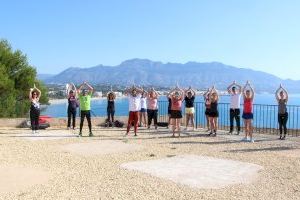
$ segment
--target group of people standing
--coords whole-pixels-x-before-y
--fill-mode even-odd
[[[157,117],[158,119],[158,101],[159,93],[152,88],[148,91],[133,85],[131,88],[126,89],[124,93],[128,97],[129,103],[129,112],[126,136],[128,135],[131,127],[134,126],[134,135],[137,136],[137,132],[138,126],[146,126],[149,130],[153,120],[156,130],[158,126]],[[253,137],[253,104],[255,93],[252,85],[247,81],[244,87],[238,84],[234,81],[227,89],[230,96],[230,129],[229,134],[232,134],[234,129],[234,121],[236,121],[236,134],[239,135],[241,130],[240,115],[241,97],[243,97],[243,112],[242,117],[244,121],[245,131],[245,136],[244,141],[254,142]],[[82,130],[85,117],[88,123],[89,132],[89,136],[93,136],[91,118],[91,100],[94,89],[89,83],[83,82],[77,90],[74,84],[68,84],[67,96],[68,102],[68,107],[67,111],[68,117],[67,127],[71,130],[71,121],[74,131],[76,126],[76,116],[77,108],[80,107],[80,127],[79,136],[82,136]],[[190,87],[185,90],[177,86],[167,94],[169,105],[168,104],[169,125],[172,125],[172,136],[174,137],[177,130],[179,137],[181,132],[180,126],[182,117],[182,103],[185,102],[186,126],[186,131],[190,123],[194,131],[195,127],[194,115],[195,111],[194,103],[196,96],[196,92]],[[219,95],[217,89],[213,86],[204,93],[205,113],[207,119],[208,131],[210,131],[209,136],[216,136],[218,129],[218,121],[219,113],[218,109]],[[287,129],[288,114],[287,110],[288,93],[281,84],[275,94],[278,104],[278,119],[280,135],[280,139],[286,139]],[[39,101],[42,92],[35,86],[30,89],[29,98],[31,103],[30,110],[31,127],[34,134],[38,131],[39,124],[40,106]],[[107,93],[107,118],[109,123],[114,123],[115,105],[116,95],[112,90]],[[146,122],[146,112],[148,120]]]

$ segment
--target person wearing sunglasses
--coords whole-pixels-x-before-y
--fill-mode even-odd
[[[30,117],[32,133],[34,134],[37,133],[37,132],[39,128],[39,123],[40,109],[40,105],[39,100],[41,96],[41,91],[37,88],[36,87],[34,83],[34,88],[30,88],[29,97],[30,103],[31,101],[30,112]]]

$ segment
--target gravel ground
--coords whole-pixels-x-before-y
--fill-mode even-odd
[[[157,131],[140,130],[139,137],[128,136],[123,138],[124,129],[105,129],[95,128],[94,132],[95,138],[83,137],[79,138],[73,137],[64,137],[54,140],[29,140],[24,138],[30,134],[30,130],[24,129],[0,128],[0,167],[17,166],[43,170],[50,174],[48,181],[41,185],[37,185],[10,193],[0,193],[0,199],[140,199],[231,199],[300,199],[300,137],[289,138],[284,141],[277,140],[277,136],[269,136],[263,135],[256,138],[258,142],[252,143],[239,142],[241,137],[221,135],[217,137],[205,137],[204,132],[199,131],[182,134],[182,138],[171,138],[169,132],[164,129]],[[155,177],[139,172],[121,169],[120,165],[124,163],[146,160],[155,160],[185,154],[189,154],[242,161],[259,165],[263,167],[255,181],[249,184],[232,185],[221,189],[197,189],[177,184],[173,182]],[[80,142],[85,143],[100,140],[115,140],[130,144],[140,145],[144,148],[135,151],[120,153],[86,156],[62,150],[62,146]],[[50,130],[65,134],[66,130],[53,129]]]

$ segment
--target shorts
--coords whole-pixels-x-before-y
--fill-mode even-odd
[[[182,112],[179,110],[171,110],[171,118],[179,119],[182,118]]]
[[[194,114],[195,112],[195,111],[194,107],[189,107],[191,108],[185,108],[185,113],[188,114]]]
[[[206,109],[205,111],[205,115],[208,115],[209,117],[210,113],[210,109]]]
[[[147,109],[143,108],[141,108],[140,112],[144,113],[147,112]]]
[[[246,120],[251,119],[253,119],[253,113],[243,113],[242,118]]]
[[[219,117],[219,112],[217,111],[210,111],[208,116],[210,117],[217,118]]]

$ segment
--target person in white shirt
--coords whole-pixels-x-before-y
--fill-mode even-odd
[[[236,121],[237,131],[237,135],[239,135],[241,129],[240,126],[240,103],[242,91],[242,86],[236,83],[236,81],[235,81],[230,85],[229,85],[227,89],[229,94],[231,95],[230,108],[230,129],[229,134],[232,134],[234,127],[234,118]]]
[[[141,99],[143,90],[134,86],[132,88],[125,90],[125,95],[128,96],[129,104],[129,113],[127,129],[126,136],[127,136],[133,123],[134,126],[134,136],[137,136],[137,130],[139,118],[139,112],[141,109]]]
[[[148,94],[147,92],[143,90],[141,98],[141,107],[139,117],[140,121],[139,119],[139,125],[140,127],[145,126],[146,128],[147,124],[146,118],[147,108],[147,98]]]

